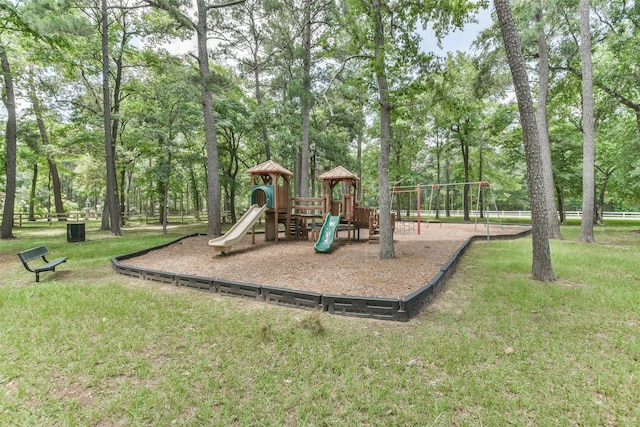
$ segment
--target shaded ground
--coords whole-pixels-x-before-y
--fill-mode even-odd
[[[156,270],[292,289],[304,290],[324,294],[395,298],[401,298],[426,284],[442,267],[471,235],[487,236],[486,225],[459,224],[422,224],[420,236],[416,233],[415,224],[399,224],[394,237],[396,258],[391,260],[378,259],[379,245],[368,243],[366,230],[361,230],[361,241],[346,241],[346,232],[341,232],[331,252],[327,254],[315,253],[312,241],[294,241],[264,242],[264,235],[256,235],[256,244],[251,244],[251,234],[245,237],[224,256],[207,245],[209,239],[205,236],[192,237],[139,257],[123,261],[124,264]],[[527,226],[492,226],[489,235],[516,234],[531,228]]]

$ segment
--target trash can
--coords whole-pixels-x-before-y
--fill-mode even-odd
[[[67,223],[67,242],[81,242],[85,241],[85,223],[80,222],[78,223]]]

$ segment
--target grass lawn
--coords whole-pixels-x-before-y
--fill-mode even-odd
[[[579,225],[563,227],[564,241],[551,242],[554,270],[561,279],[553,284],[531,281],[531,239],[473,244],[440,295],[423,312],[406,323],[351,318],[286,308],[128,278],[111,272],[110,258],[161,244],[187,234],[206,231],[206,224],[178,226],[162,236],[158,227],[124,228],[124,237],[110,237],[90,222],[85,243],[66,243],[64,225],[16,228],[17,239],[0,241],[0,425],[34,426],[195,425],[358,426],[362,425],[469,426],[528,425],[544,426],[587,425],[635,426],[640,416],[640,223],[614,222],[596,229],[597,244],[578,244]],[[43,273],[39,284],[20,264],[16,252],[45,243],[54,257],[66,256],[70,259],[54,273]]]

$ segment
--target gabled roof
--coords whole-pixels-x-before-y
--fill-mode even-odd
[[[324,181],[329,180],[335,181],[346,180],[352,180],[359,181],[360,179],[355,175],[343,167],[342,166],[338,166],[333,169],[327,172],[320,175],[319,179]]]
[[[282,166],[271,160],[269,160],[261,164],[253,167],[247,170],[247,172],[253,175],[255,174],[260,175],[276,174],[286,176],[291,176],[294,174]]]

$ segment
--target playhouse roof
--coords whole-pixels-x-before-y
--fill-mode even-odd
[[[359,181],[360,179],[355,175],[351,172],[341,166],[338,166],[333,169],[320,175],[319,179],[324,181],[329,180],[333,181],[348,180],[352,180]]]
[[[269,160],[261,164],[253,167],[247,170],[247,172],[253,175],[257,174],[262,175],[275,174],[287,176],[292,176],[293,174],[292,172],[275,162],[271,160]]]

